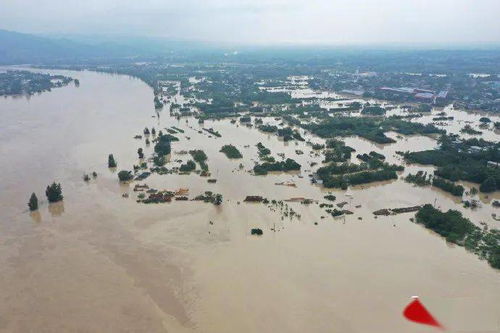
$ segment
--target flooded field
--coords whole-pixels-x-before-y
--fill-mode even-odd
[[[357,186],[348,191],[329,190],[310,183],[311,163],[323,160],[304,142],[283,142],[276,136],[228,120],[208,121],[201,125],[194,117],[176,119],[164,111],[154,112],[152,89],[135,78],[90,72],[52,71],[79,79],[80,87],[69,86],[35,96],[0,99],[0,171],[1,189],[0,194],[0,332],[126,331],[147,332],[432,332],[405,320],[401,313],[412,295],[419,295],[422,301],[450,331],[473,332],[498,332],[500,328],[500,273],[463,248],[447,244],[441,237],[410,221],[413,213],[375,218],[372,211],[431,203],[442,209],[457,209],[474,222],[500,228],[500,222],[493,219],[492,213],[500,214],[490,203],[500,199],[500,192],[478,196],[482,206],[474,210],[463,208],[458,198],[432,187],[419,188],[404,182],[402,176],[421,170],[434,170],[430,166],[406,165],[398,180]],[[209,190],[223,195],[222,206],[185,200],[153,205],[138,204],[134,184],[119,184],[116,171],[107,168],[107,154],[114,154],[120,171],[138,164],[137,149],[142,147],[146,156],[152,156],[153,146],[133,138],[146,127],[160,129],[174,126],[184,131],[173,144],[169,165],[179,165],[191,156],[179,152],[203,148],[214,184],[196,174],[153,175],[141,182],[158,189],[188,188],[190,198]],[[418,151],[437,147],[436,139],[423,136],[403,136],[389,131],[396,143],[379,145],[358,137],[344,138],[346,144],[356,149],[351,162],[360,163],[354,155],[374,151],[384,154],[390,163],[404,163],[396,151]],[[301,218],[289,218],[263,204],[243,202],[247,195],[259,195],[275,201],[301,197],[319,201],[330,191],[354,213],[334,219],[315,203],[286,202]],[[302,164],[302,171],[255,176],[248,172],[259,159],[256,143],[261,142],[276,156],[280,152]],[[50,205],[42,199],[38,213],[29,213],[26,203],[32,191],[45,200],[45,187],[53,181],[62,183],[64,202]],[[242,159],[231,160],[218,150],[230,142],[244,155]],[[480,116],[449,109],[443,110],[464,123],[472,119],[475,125]],[[486,129],[484,139],[499,141],[500,134]],[[458,133],[463,123],[451,123],[442,127]],[[98,177],[86,183],[81,176],[96,170]],[[265,233],[260,237],[250,235],[251,228],[261,228]],[[221,134],[220,139],[201,129],[212,128]],[[301,131],[307,141],[324,142]],[[432,120],[432,115],[416,119],[424,123]],[[285,181],[296,186],[274,185]],[[468,191],[473,184],[463,184]]]

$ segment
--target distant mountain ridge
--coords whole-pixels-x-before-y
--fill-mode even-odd
[[[394,71],[419,72],[441,72],[498,73],[500,61],[500,45],[495,44],[487,45],[424,48],[413,45],[401,46],[396,45],[360,46],[280,45],[266,46],[194,41],[178,41],[148,36],[141,37],[127,36],[93,36],[77,35],[41,36],[4,30],[0,30],[0,65],[28,64],[37,65],[98,65],[143,62],[184,63],[225,63],[229,62],[254,65],[262,63],[274,63],[278,65],[315,66],[324,66],[353,71],[357,70],[381,72]]]
[[[210,43],[193,41],[177,41],[158,38],[120,36],[115,38],[111,37],[69,37],[50,37],[9,31],[0,29],[0,65],[27,64],[32,64],[89,63],[112,63],[141,59],[155,59],[159,57],[163,59],[185,59],[190,56],[199,57],[195,60],[204,60],[208,56],[223,56],[225,51],[220,45],[214,45]]]
[[[67,39],[60,39],[41,37],[34,35],[2,30],[0,30],[0,64],[34,64],[51,62],[51,63],[75,61],[92,58],[95,59],[132,57],[140,53],[140,50],[129,46],[123,46],[109,43],[93,45],[77,42]]]

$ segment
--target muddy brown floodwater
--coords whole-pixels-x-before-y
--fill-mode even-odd
[[[492,218],[491,200],[499,198],[499,193],[481,198],[482,208],[465,210],[456,199],[439,190],[415,187],[400,180],[356,187],[351,190],[352,198],[339,190],[330,191],[355,214],[335,219],[314,204],[287,203],[302,216],[290,221],[262,204],[243,203],[245,195],[262,195],[270,199],[304,197],[320,200],[328,191],[308,182],[309,162],[320,160],[305,143],[284,143],[275,137],[225,120],[204,123],[222,133],[222,138],[208,137],[194,118],[176,120],[163,111],[158,118],[153,110],[153,95],[150,88],[137,79],[90,72],[50,71],[80,79],[80,87],[68,86],[28,98],[0,98],[0,181],[0,332],[331,332],[429,332],[433,331],[407,321],[402,316],[403,308],[415,294],[451,332],[498,332],[500,328],[500,273],[460,247],[450,246],[441,238],[409,220],[412,214],[374,218],[372,212],[376,209],[434,203],[443,209],[459,209],[476,223],[484,222],[494,227],[500,227]],[[152,155],[152,147],[146,147],[143,141],[132,139],[146,126],[160,128],[175,126],[186,130],[174,144],[170,164],[189,158],[175,152],[197,148],[206,151],[210,170],[217,183],[209,184],[199,175],[153,175],[142,182],[159,189],[189,188],[190,198],[207,190],[223,194],[224,202],[220,207],[192,201],[152,205],[136,204],[132,185],[119,185],[116,173],[107,169],[107,154],[114,153],[119,169],[131,169],[137,162],[137,148],[144,147],[146,155]],[[260,141],[275,155],[281,151],[303,165],[302,173],[278,174],[256,177],[247,172],[259,158],[254,144]],[[362,153],[373,150],[385,154],[391,162],[401,161],[394,153],[399,150],[420,150],[436,147],[435,140],[425,137],[402,137],[389,133],[398,143],[387,145],[376,145],[355,136],[344,141]],[[50,205],[45,201],[44,187],[54,180],[62,184],[64,200],[61,204]],[[227,142],[237,146],[244,156],[242,160],[228,160],[218,149]],[[39,212],[29,214],[26,203],[33,190],[41,200]],[[99,178],[83,183],[82,175],[95,170]],[[433,168],[411,165],[403,174]],[[264,229],[263,237],[250,236],[250,228]],[[293,181],[297,187],[275,186],[274,183]]]

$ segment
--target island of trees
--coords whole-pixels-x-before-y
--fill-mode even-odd
[[[204,151],[202,150],[190,150],[189,152],[195,161],[199,164],[201,169],[204,171],[208,171],[208,166],[206,162],[208,158]]]
[[[265,175],[269,172],[278,171],[295,171],[301,169],[301,165],[294,160],[289,158],[284,161],[270,162],[265,162],[261,164],[256,164],[253,169],[255,175]]]
[[[307,124],[301,125],[318,136],[325,138],[332,138],[338,136],[346,136],[357,135],[371,141],[382,144],[395,142],[395,140],[386,136],[385,132],[392,130],[404,135],[423,134],[421,135],[438,134],[443,134],[446,132],[430,124],[425,125],[418,123],[404,121],[393,117],[385,118],[339,117],[330,118],[325,119],[318,123]]]
[[[229,145],[225,145],[221,148],[220,152],[224,153],[228,158],[233,159],[238,159],[243,157],[239,150],[234,146],[230,144]]]
[[[397,179],[398,177],[396,172],[405,170],[403,166],[392,164],[388,164],[377,158],[373,158],[364,163],[356,164],[345,162],[341,163],[333,162],[325,166],[319,168],[316,173],[317,177],[321,180],[324,187],[331,188],[337,188],[346,189],[350,185],[357,185],[380,181]]]
[[[7,95],[31,95],[42,92],[49,91],[53,88],[63,87],[73,81],[72,78],[60,75],[54,75],[30,72],[30,71],[9,70],[5,72],[0,72],[0,96]]]
[[[492,267],[500,269],[500,230],[494,229],[489,229],[485,226],[482,230],[468,219],[462,216],[461,212],[454,210],[449,210],[446,212],[442,212],[431,205],[427,204],[422,207],[416,214],[416,222],[423,225],[427,228],[432,230],[442,236],[449,242],[463,246],[470,251],[487,260]]]

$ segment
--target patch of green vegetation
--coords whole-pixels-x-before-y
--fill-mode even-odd
[[[258,228],[252,228],[251,231],[251,235],[255,235],[259,236],[263,235],[263,233],[262,229]]]
[[[379,143],[392,143],[396,141],[386,136],[381,128],[381,121],[371,118],[349,117],[337,117],[335,118],[326,119],[319,123],[315,123],[304,125],[304,127],[320,137],[327,138],[332,138],[338,136],[346,136],[357,135],[372,141]]]
[[[117,164],[114,158],[113,154],[109,154],[108,157],[108,166],[109,168],[113,168],[117,167]]]
[[[265,156],[269,155],[271,153],[270,149],[267,148],[260,142],[256,145],[258,149],[259,156],[261,159]]]
[[[352,147],[346,146],[344,142],[339,140],[333,139],[329,139],[326,143],[326,148],[327,148],[324,152],[325,158],[323,161],[324,163],[331,162],[345,162],[351,158],[351,153],[355,151]]]
[[[386,111],[386,109],[379,106],[366,106],[362,109],[361,113],[366,115],[370,115],[381,116],[385,115]]]
[[[180,168],[179,169],[180,172],[190,172],[195,170],[196,169],[196,165],[194,161],[190,160],[185,163],[186,164],[181,164]]]
[[[174,126],[171,127],[171,128],[176,131],[180,133],[184,133],[185,131],[184,130]]]
[[[330,201],[334,201],[336,200],[336,196],[331,194],[326,195],[324,197],[325,199]]]
[[[128,181],[133,179],[133,176],[131,171],[124,170],[120,170],[122,171],[118,172],[118,176],[119,180],[123,182]]]
[[[449,210],[446,212],[442,212],[435,208],[431,204],[426,204],[416,213],[416,222],[446,238],[447,241],[462,246],[476,254],[482,259],[486,259],[491,266],[500,270],[500,231],[496,229],[488,230],[486,227],[482,230],[471,222],[470,220],[462,216],[461,212],[454,210]]]
[[[274,133],[278,131],[278,127],[273,125],[261,125],[257,128],[260,130],[267,133]]]
[[[7,95],[31,95],[42,92],[49,91],[53,88],[63,87],[72,81],[72,78],[59,75],[54,75],[30,72],[31,71],[6,70],[8,71],[0,73],[0,96]]]
[[[385,156],[382,154],[378,153],[374,151],[372,151],[368,154],[373,158],[375,158],[381,160],[385,160]]]
[[[192,200],[198,201],[202,201],[207,203],[211,203],[217,206],[221,205],[223,201],[223,197],[222,194],[220,194],[214,193],[210,191],[206,191],[205,193],[197,196]]]
[[[62,189],[61,185],[62,184],[53,182],[51,185],[47,186],[46,191],[46,195],[49,202],[52,203],[57,202],[63,200]]]
[[[166,164],[166,162],[165,155],[157,155],[153,157],[153,161],[154,165],[160,167]]]
[[[162,102],[158,97],[159,96],[155,96],[154,99],[154,103],[155,109],[158,109],[156,110],[163,108],[163,106],[164,106]]]
[[[432,108],[433,107],[429,104],[425,104],[425,103],[423,104],[419,104],[416,110],[418,112],[431,112]]]
[[[346,163],[332,163],[326,166],[321,167],[317,171],[318,176],[322,179],[330,175],[340,175],[357,172],[364,171],[369,169],[369,165],[367,163],[357,164],[345,162]]]
[[[221,137],[221,134],[217,131],[213,130],[215,129],[209,128],[203,128],[203,130],[217,137]]]
[[[483,192],[492,192],[500,189],[500,168],[492,167],[488,167],[488,161],[496,162],[500,162],[500,143],[494,143],[479,139],[460,140],[457,136],[449,135],[443,135],[440,139],[440,148],[433,150],[429,150],[417,152],[405,153],[403,155],[408,162],[429,165],[433,165],[438,167],[434,175],[453,181],[464,180],[483,185],[480,189]]]
[[[272,171],[289,171],[300,170],[301,166],[301,165],[296,162],[295,160],[289,158],[284,161],[271,163],[267,162],[260,164],[255,165],[253,169],[255,175],[265,175]]]
[[[368,162],[372,160],[372,159],[385,160],[385,156],[374,151],[372,151],[368,154],[364,153],[365,154],[358,154],[356,157],[364,162]]]
[[[293,132],[292,128],[288,127],[284,127],[286,128],[281,128],[277,130],[277,135],[282,138],[283,138],[284,141],[288,141],[293,140]]]
[[[427,172],[421,171],[419,171],[415,174],[409,174],[405,177],[405,181],[409,183],[412,183],[419,186],[426,186],[431,184],[431,175],[428,175]]]
[[[318,170],[318,176],[322,179],[324,187],[329,188],[337,188],[346,189],[350,185],[356,185],[365,184],[373,182],[397,179],[397,175],[396,171],[387,169],[382,169],[380,170],[370,170],[362,171],[355,173],[346,174],[335,176],[331,173],[324,172],[326,173],[321,174],[320,170]]]
[[[385,180],[397,179],[396,171],[403,171],[405,167],[398,165],[386,163],[378,159],[370,159],[367,163],[355,164],[347,162],[339,164],[340,163],[331,163],[318,169],[316,173],[319,178],[323,181],[323,185],[328,188],[339,188],[346,189],[350,185],[355,185]]]
[[[483,181],[480,186],[480,191],[488,193],[493,192],[499,189],[500,189],[500,183],[497,181],[498,177],[490,176]]]
[[[446,180],[439,177],[434,177],[432,181],[432,185],[452,194],[452,195],[461,197],[465,191],[464,187],[460,185],[456,185],[452,182]]]
[[[471,135],[478,135],[482,134],[482,132],[474,129],[468,124],[467,124],[459,131],[462,133],[463,133]]]
[[[206,163],[206,161],[208,158],[204,151],[202,150],[190,150],[189,152],[195,161],[200,164],[200,166],[203,171],[208,171],[208,166]]]
[[[234,146],[230,144],[228,145],[224,145],[220,150],[220,152],[224,153],[228,158],[233,159],[238,159],[243,157],[239,150]]]
[[[28,205],[30,211],[34,211],[38,209],[38,199],[35,193],[32,193],[29,200]]]
[[[331,210],[333,209],[327,209],[326,211],[331,214],[332,217],[336,217],[344,215],[344,212],[341,210],[339,210],[335,208],[335,209]]]
[[[154,147],[154,151],[159,155],[166,155],[170,154],[171,150],[171,140],[169,135],[161,135],[156,139],[156,143]]]
[[[305,140],[298,131],[294,130],[296,131],[293,131],[292,135],[293,139],[297,140],[298,141],[305,141]]]

